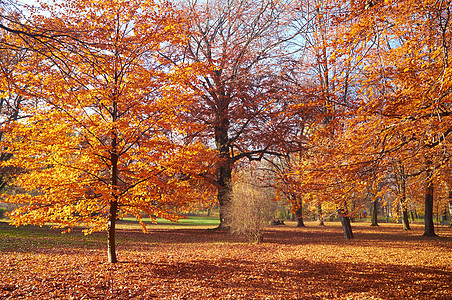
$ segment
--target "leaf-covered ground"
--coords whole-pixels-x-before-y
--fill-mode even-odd
[[[228,234],[199,227],[152,226],[148,234],[143,234],[137,227],[124,225],[118,231],[118,258],[121,262],[113,265],[106,263],[105,233],[83,236],[78,229],[63,235],[56,229],[33,227],[15,228],[0,222],[0,299],[410,299],[452,299],[452,228],[438,227],[439,238],[422,238],[422,226],[415,224],[412,232],[403,232],[398,224],[384,224],[376,228],[366,223],[353,223],[355,240],[344,240],[339,223],[328,223],[324,228],[308,222],[308,228],[296,228],[291,222],[287,226],[267,228],[264,243],[249,245]]]

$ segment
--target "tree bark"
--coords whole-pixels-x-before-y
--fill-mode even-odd
[[[231,157],[229,145],[229,125],[228,108],[229,102],[226,96],[223,88],[220,83],[219,74],[215,74],[215,81],[220,88],[220,100],[216,109],[215,120],[215,139],[216,147],[219,153],[219,158],[217,172],[217,182],[218,188],[217,195],[220,211],[220,224],[218,229],[223,230],[228,230],[230,229],[228,213],[232,195],[232,189],[231,182],[233,165],[234,163]]]
[[[317,206],[318,211],[319,221],[319,226],[324,226],[325,224],[324,225],[323,215],[321,203],[318,203],[318,208]]]
[[[232,168],[225,166],[220,166],[218,181],[218,186],[217,197],[219,205],[220,213],[220,223],[218,229],[223,230],[230,230],[230,219],[228,215],[229,213],[230,206],[232,194],[231,178],[232,176]]]
[[[115,263],[117,262],[115,242],[115,229],[118,207],[118,165],[119,157],[117,151],[117,132],[113,129],[111,133],[112,137],[110,154],[111,168],[111,176],[112,200],[110,204],[109,216],[108,227],[108,245],[107,249],[108,253],[108,263]],[[112,118],[113,122],[117,120],[117,112],[118,108],[116,102],[113,102]]]
[[[448,205],[449,213],[449,227],[452,227],[452,190],[450,190],[449,193]]]
[[[407,201],[406,196],[406,181],[405,176],[401,176],[400,186],[401,188],[401,198],[402,214],[402,218],[403,230],[411,230],[409,222],[408,209]]]
[[[297,207],[297,209],[295,213],[296,214],[297,226],[298,227],[305,227],[305,225],[303,219],[303,203],[301,197],[297,197],[297,195],[292,195],[293,198],[296,199]]]
[[[372,213],[371,222],[371,226],[379,226],[378,223],[378,201],[379,197],[376,197],[372,204]]]
[[[338,210],[338,212],[340,218],[344,233],[344,235],[345,239],[353,239],[354,237],[351,226],[350,219],[347,215],[345,211],[342,209]]]
[[[109,215],[108,232],[108,262],[111,263],[116,263],[117,261],[115,245],[115,229],[117,213],[117,209],[118,205],[117,201],[111,202]]]
[[[426,184],[425,203],[424,226],[424,232],[423,236],[430,237],[438,236],[435,233],[434,229],[433,210],[433,197],[434,187],[432,179],[432,172],[430,168],[431,163],[427,162],[427,173]]]
[[[403,230],[411,230],[409,222],[408,210],[407,212],[406,206],[404,209],[403,207],[402,216]]]

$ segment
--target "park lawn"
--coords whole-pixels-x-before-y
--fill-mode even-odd
[[[0,299],[410,299],[452,299],[452,228],[444,227],[437,228],[440,238],[422,238],[423,229],[421,225],[413,225],[413,231],[404,232],[398,224],[382,224],[378,227],[371,227],[365,223],[353,223],[355,240],[345,240],[339,223],[331,222],[322,227],[313,222],[306,222],[307,228],[296,228],[294,223],[288,221],[285,226],[267,228],[263,244],[249,244],[222,231],[209,230],[195,222],[190,226],[179,224],[174,225],[148,226],[149,234],[144,234],[131,222],[124,221],[117,233],[117,251],[119,263],[113,265],[106,263],[106,236],[103,232],[85,236],[78,227],[68,234],[60,234],[61,230],[45,227],[13,227],[0,222]]]
[[[217,216],[189,216],[180,218],[177,222],[172,221],[162,218],[157,218],[154,223],[148,218],[143,218],[142,221],[148,226],[152,227],[157,225],[160,228],[168,227],[169,228],[174,228],[174,226],[182,226],[185,228],[189,228],[191,227],[200,229],[205,227],[205,229],[215,227],[220,224],[219,217]],[[120,219],[118,223],[119,228],[130,229],[141,228],[134,217],[129,217]]]

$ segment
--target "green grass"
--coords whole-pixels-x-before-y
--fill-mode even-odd
[[[187,216],[187,219],[180,219],[176,222],[172,222],[172,221],[161,218],[157,218],[156,221],[158,223],[153,223],[149,218],[145,218],[141,219],[149,226],[158,225],[181,226],[196,226],[194,227],[201,226],[218,226],[220,222],[218,216]],[[135,218],[131,217],[132,218],[123,218],[119,221],[132,222],[137,222]]]
[[[30,247],[34,249],[53,247],[56,245],[61,248],[67,249],[74,248],[103,248],[106,241],[106,237],[105,232],[96,232],[89,235],[85,235],[81,232],[84,227],[75,228],[69,233],[61,233],[65,229],[57,229],[51,228],[51,225],[46,225],[41,228],[29,225],[17,227],[6,224],[8,220],[4,218],[0,220],[0,238],[3,242],[0,246],[0,251],[8,249],[10,250],[16,248]],[[151,222],[150,219],[143,219],[149,229],[155,228],[164,229],[191,228],[213,228],[219,225],[219,220],[218,216],[187,216],[187,219],[181,219],[177,222],[172,222],[166,219],[158,218],[156,224]],[[136,219],[132,217],[130,218],[124,218],[118,221],[117,229],[123,229],[128,230],[132,229],[141,231],[141,227]],[[116,240],[120,243],[126,238],[119,235]],[[127,240],[134,240],[133,236],[128,236]]]
[[[35,249],[54,247],[57,245],[61,248],[67,249],[76,247],[77,248],[97,248],[105,243],[105,233],[100,232],[89,235],[85,235],[81,232],[81,228],[74,229],[74,232],[68,233],[62,233],[63,229],[54,229],[47,225],[42,227],[28,225],[16,227],[8,225],[4,222],[0,222],[0,239],[2,242],[0,245],[0,251],[7,249],[19,249],[28,247]]]

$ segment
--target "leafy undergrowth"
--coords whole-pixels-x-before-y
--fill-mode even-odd
[[[452,228],[438,228],[439,238],[422,238],[422,226],[415,225],[412,232],[403,232],[398,224],[383,224],[377,228],[364,224],[353,224],[355,240],[344,240],[339,223],[328,223],[324,228],[308,222],[308,228],[296,228],[291,222],[286,226],[268,228],[262,244],[249,245],[226,233],[203,228],[173,227],[151,227],[147,235],[132,227],[123,226],[118,231],[118,258],[121,262],[113,265],[106,263],[105,234],[100,232],[86,237],[78,229],[63,235],[57,230],[46,227],[26,227],[16,228],[0,222],[0,299],[410,299],[452,299]]]

